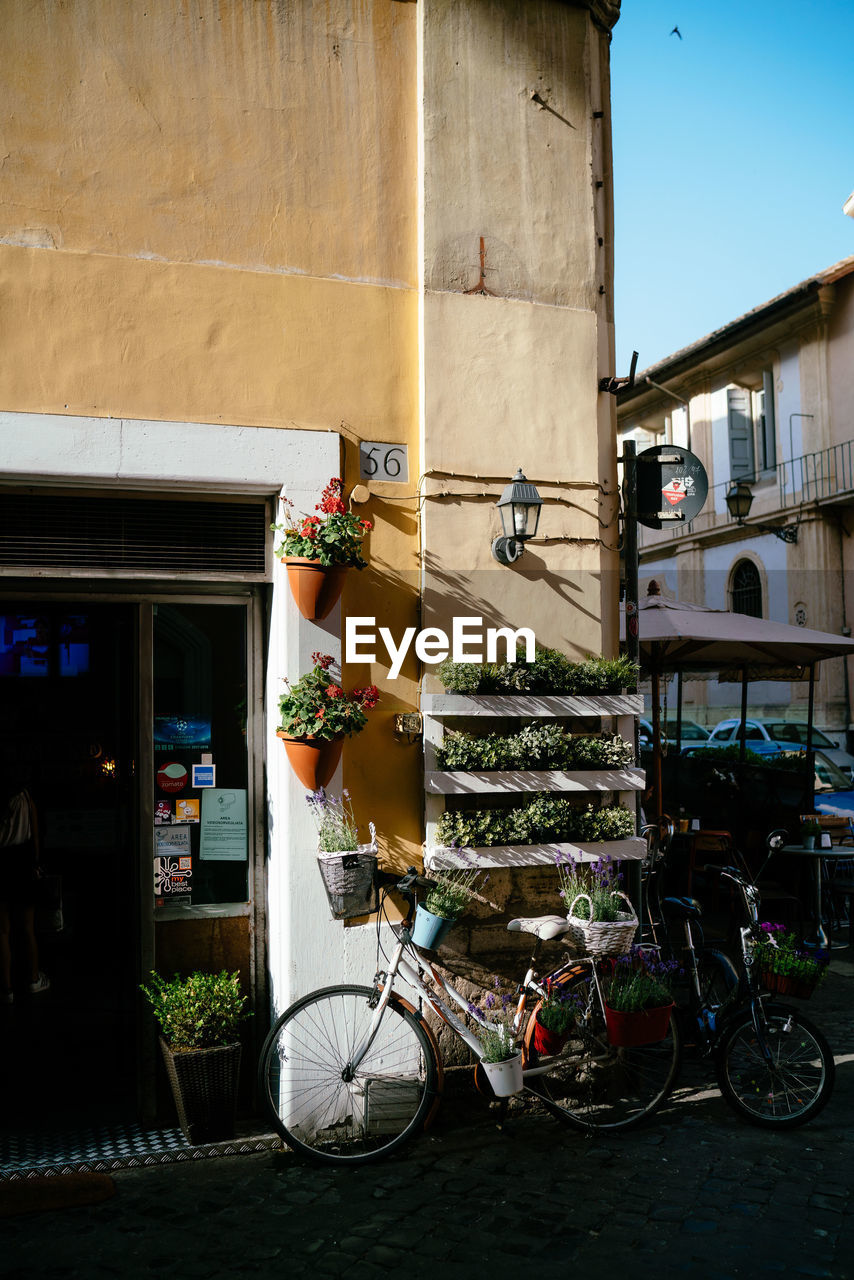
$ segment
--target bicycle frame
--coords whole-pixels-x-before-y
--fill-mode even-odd
[[[371,1023],[363,1040],[355,1050],[347,1067],[347,1076],[354,1075],[374,1041],[385,1010],[392,996],[395,978],[399,975],[419,994],[433,1012],[449,1026],[479,1058],[482,1052],[481,1042],[437,992],[426,987],[419,973],[405,957],[409,947],[417,960],[419,969],[430,974],[432,981],[438,985],[448,997],[480,1025],[486,1028],[498,1029],[501,1024],[493,1022],[465,999],[434,965],[422,955],[411,941],[409,930],[404,925],[387,969],[375,974],[374,985],[379,996]],[[517,1034],[521,1031],[526,1003],[526,996],[529,989],[544,997],[545,991],[535,979],[533,969],[529,968],[522,986],[522,992],[513,1021],[513,1030]],[[524,1068],[523,1079],[544,1074],[550,1069],[548,1064]]]

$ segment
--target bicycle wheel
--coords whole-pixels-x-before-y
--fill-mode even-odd
[[[424,1027],[395,995],[384,1011],[372,1043],[354,1073],[349,1066],[351,1057],[368,1036],[375,1010],[369,1006],[372,988],[343,984],[318,990],[296,1002],[279,1018],[264,1042],[259,1065],[259,1087],[273,1124],[289,1146],[317,1159],[333,1162],[362,1163],[385,1156],[405,1142],[421,1126],[437,1096],[439,1074],[435,1050]]]
[[[548,1068],[541,1074],[526,1076],[525,1086],[556,1117],[580,1129],[614,1130],[636,1125],[662,1105],[677,1079],[681,1058],[681,1041],[675,1020],[671,1017],[667,1037],[658,1043],[631,1047],[615,1047],[610,1043],[600,1002],[588,967],[571,971],[559,980],[579,1008],[579,1017],[564,1047],[552,1057],[539,1057],[533,1043],[537,1004],[527,1022],[524,1037],[526,1068]]]
[[[724,1098],[746,1120],[763,1127],[793,1127],[809,1121],[825,1106],[833,1090],[835,1071],[833,1056],[822,1033],[798,1012],[779,1005],[764,1004],[764,1037],[770,1056],[764,1053],[749,1010],[739,1014],[725,1030],[716,1058],[718,1081]]]
[[[717,1014],[735,999],[739,989],[739,974],[734,964],[725,953],[714,947],[704,947],[698,958],[698,969],[702,1002]]]

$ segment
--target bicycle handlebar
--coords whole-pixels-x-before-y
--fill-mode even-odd
[[[409,867],[402,878],[399,872],[377,871],[377,882],[380,887],[396,889],[402,896],[407,898],[414,897],[414,892],[417,887],[428,891],[433,888],[436,882],[420,874],[415,867]]]

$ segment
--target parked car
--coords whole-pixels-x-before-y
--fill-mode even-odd
[[[681,724],[680,752],[705,742],[708,737],[708,730],[692,720],[683,718]],[[639,741],[641,750],[652,749],[653,743],[653,729],[651,721],[642,717],[639,721]],[[668,717],[666,721],[662,721],[663,735],[669,746],[675,745],[677,722],[676,718]]]
[[[746,719],[745,740],[749,749],[759,754],[804,750],[807,742],[807,726],[804,722]],[[854,757],[839,746],[820,730],[813,728],[812,743],[814,750],[820,750],[826,758],[848,775],[849,782],[854,776]],[[739,741],[740,718],[729,718],[718,723],[709,734],[706,745],[710,747],[731,745]]]
[[[828,758],[824,752],[815,752],[815,812],[844,817],[854,821],[854,790],[851,786],[851,779]]]

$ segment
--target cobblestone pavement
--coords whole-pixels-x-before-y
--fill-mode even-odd
[[[590,1139],[543,1116],[523,1113],[498,1130],[494,1110],[474,1094],[465,1110],[454,1104],[432,1130],[385,1163],[342,1171],[306,1164],[286,1151],[115,1173],[117,1195],[101,1205],[10,1219],[2,1224],[0,1275],[15,1280],[148,1276],[354,1277],[371,1280],[401,1266],[410,1278],[502,1275],[572,1272],[589,1280],[650,1274],[721,1280],[726,1277],[778,1275],[854,1280],[854,1214],[851,1201],[854,1127],[854,963],[835,964],[826,982],[804,1011],[824,1029],[837,1057],[837,1084],[829,1106],[812,1124],[782,1135],[741,1122],[719,1096],[708,1065],[688,1061],[672,1103],[643,1127],[620,1136]]]

